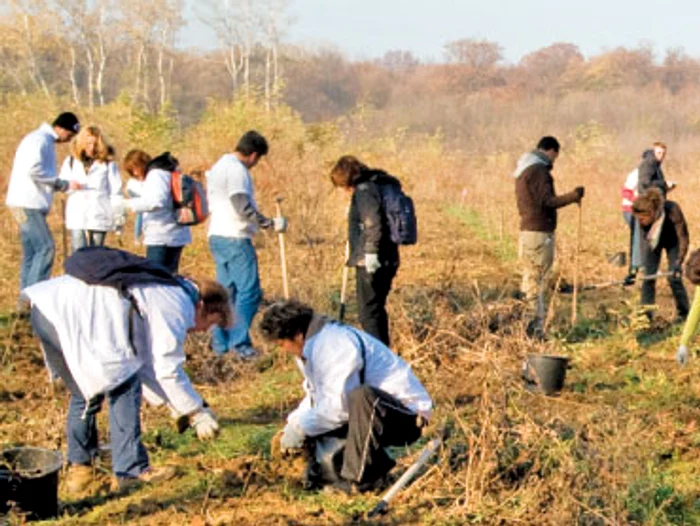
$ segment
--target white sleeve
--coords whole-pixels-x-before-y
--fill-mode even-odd
[[[164,398],[180,415],[189,414],[201,409],[203,401],[192,385],[190,380],[182,367],[186,359],[183,347],[188,328],[192,326],[193,306],[188,308],[169,309],[146,307],[144,313],[148,321],[150,337],[150,348],[152,359],[152,368],[155,374],[154,385],[148,385],[159,397]],[[148,297],[154,294],[144,289],[144,295]]]
[[[362,355],[358,338],[347,330],[340,333],[334,333],[333,342],[321,340],[314,342],[313,365],[313,376],[310,380],[314,390],[313,395],[313,404],[306,407],[300,406],[295,412],[294,418],[307,436],[316,436],[340,427],[348,421],[348,413],[347,394],[360,385],[359,372],[363,366]]]
[[[107,173],[110,190],[109,191],[109,196],[122,196],[122,187],[123,183],[119,171],[115,162],[112,161],[107,163]]]
[[[235,165],[230,167],[226,172],[226,184],[227,196],[230,197],[237,194],[244,194],[250,196],[249,175],[246,170],[241,164],[237,163]]]
[[[140,197],[126,200],[127,206],[136,212],[150,212],[161,208],[165,208],[172,199],[170,187],[170,173],[161,170],[150,172],[145,180],[143,187],[143,191]]]
[[[29,159],[28,166],[28,172],[32,180],[38,184],[54,185],[56,178],[56,169],[55,146],[48,142],[43,142],[39,148],[32,144],[23,145],[23,155]]]
[[[73,172],[71,164],[71,155],[65,158],[63,163],[59,174],[59,178],[63,180],[69,181],[73,180]]]

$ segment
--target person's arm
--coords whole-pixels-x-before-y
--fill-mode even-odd
[[[296,411],[295,420],[305,436],[316,436],[340,427],[348,421],[347,394],[360,385],[359,372],[363,366],[362,355],[358,338],[347,330],[342,333],[336,332],[333,339],[326,336],[324,340],[314,342],[315,348],[312,355],[313,365],[313,376],[310,380],[314,388],[313,399],[308,407],[300,408]],[[324,337],[321,333],[318,337]]]
[[[541,208],[552,208],[557,209],[579,201],[579,196],[577,192],[573,191],[559,196],[555,195],[554,190],[553,179],[551,175],[546,172],[544,168],[541,170],[532,174],[529,184],[530,191],[534,201],[538,203]]]
[[[143,309],[149,328],[152,365],[157,387],[150,386],[155,393],[166,399],[170,406],[180,415],[190,415],[203,409],[203,400],[195,390],[183,367],[186,359],[183,347],[188,328],[192,325],[194,314],[194,305],[183,303],[179,307],[161,308],[166,300],[170,300],[169,306],[174,304],[169,292],[165,293],[155,288],[141,288],[147,306]]]
[[[266,229],[272,227],[274,223],[273,219],[268,218],[258,211],[252,202],[249,195],[245,193],[236,193],[229,196],[230,197],[231,204],[238,215],[245,218],[250,221],[256,223],[261,228]]]
[[[365,236],[365,242],[363,248],[364,254],[378,254],[382,231],[381,232],[382,224],[381,220],[382,216],[382,206],[380,190],[377,184],[362,183],[355,190],[353,197],[357,208],[359,218],[362,225]]]
[[[125,200],[125,205],[135,212],[151,212],[155,210],[167,207],[168,203],[172,201],[172,196],[170,188],[170,178],[169,173],[161,170],[153,170],[147,176],[143,185],[143,190],[141,196],[134,198]]]
[[[700,287],[696,285],[692,305],[685,323],[680,342],[680,345],[687,347],[691,339],[695,332],[700,321]]]
[[[678,253],[677,266],[680,268],[687,254],[689,245],[689,234],[687,225],[682,210],[675,202],[670,208],[669,213],[669,218],[672,222],[674,228],[678,239]]]

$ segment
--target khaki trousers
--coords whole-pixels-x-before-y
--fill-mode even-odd
[[[554,233],[526,231],[520,231],[519,252],[522,269],[522,281],[521,290],[528,305],[529,312],[533,314],[536,328],[543,329],[549,292],[549,282],[554,259]]]

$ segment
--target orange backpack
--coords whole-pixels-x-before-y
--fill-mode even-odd
[[[176,222],[181,225],[196,225],[205,221],[209,214],[206,192],[202,184],[195,180],[190,176],[177,171],[171,172],[171,191],[175,208]]]

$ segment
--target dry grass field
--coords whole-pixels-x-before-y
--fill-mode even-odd
[[[351,153],[400,177],[418,206],[420,244],[402,249],[402,265],[388,304],[395,350],[410,362],[435,399],[436,415],[422,442],[407,450],[397,450],[399,477],[429,439],[445,432],[445,443],[409,490],[401,493],[378,524],[530,524],[545,525],[700,524],[700,358],[681,370],[673,359],[682,327],[670,324],[674,316],[667,284],[659,284],[659,314],[653,326],[639,327],[636,318],[637,288],[581,293],[578,325],[570,326],[570,296],[554,296],[549,342],[535,343],[525,339],[521,305],[511,297],[518,287],[517,216],[510,173],[520,150],[483,153],[447,148],[443,137],[413,137],[400,131],[378,138],[361,135],[361,123],[354,122],[352,135],[340,126],[306,125],[282,110],[273,116],[224,106],[191,130],[166,135],[155,125],[138,129],[118,107],[94,114],[122,152],[143,143],[153,150],[171,147],[187,169],[212,164],[246,128],[254,126],[271,139],[270,160],[253,171],[261,209],[271,215],[278,194],[291,224],[286,243],[291,293],[328,315],[337,312],[343,255],[346,196],[333,191],[327,177],[330,164],[342,153]],[[178,436],[166,411],[143,408],[145,440],[154,462],[178,466],[178,476],[170,482],[116,499],[106,491],[107,471],[97,497],[73,502],[62,493],[63,511],[56,524],[269,524],[292,525],[361,524],[380,495],[349,496],[330,490],[307,494],[299,486],[300,460],[272,458],[269,442],[301,395],[300,374],[288,359],[255,336],[264,356],[254,365],[212,355],[204,338],[188,342],[188,371],[222,422],[222,434],[212,443],[200,444],[191,432]],[[11,316],[16,298],[20,249],[16,228],[7,210],[0,213],[0,446],[31,445],[62,449],[67,396],[59,387],[54,393],[46,380],[41,354],[25,323]],[[624,277],[625,270],[608,264],[606,255],[626,249],[627,232],[619,210],[619,186],[638,158],[617,153],[617,141],[592,128],[560,131],[563,150],[554,172],[560,192],[585,184],[581,246],[581,280],[587,284]],[[528,353],[556,353],[572,359],[562,395],[548,398],[525,390],[520,375],[521,364]],[[675,195],[690,224],[692,247],[700,237],[698,156],[681,158],[670,143],[666,178],[679,182]],[[263,233],[256,239],[266,299],[279,297],[282,289],[277,238]],[[572,281],[577,219],[575,206],[561,211],[557,256],[562,279]],[[0,136],[0,171],[5,182],[17,140],[40,121],[38,108],[18,107],[12,117],[22,127]],[[183,257],[183,273],[213,276],[215,269],[207,248],[205,227],[199,226]],[[55,273],[63,268],[59,205],[50,216],[58,250]],[[139,253],[128,228],[123,243]],[[356,323],[353,301],[349,303],[349,323]],[[540,136],[535,130],[523,147]]]

